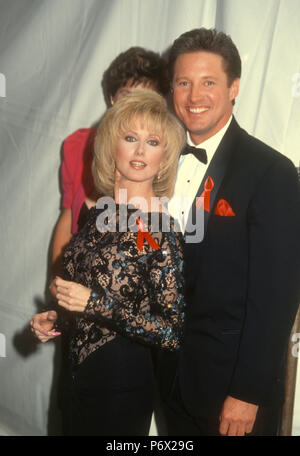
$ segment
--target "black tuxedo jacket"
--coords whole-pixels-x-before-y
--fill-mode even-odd
[[[208,175],[213,179],[214,185],[210,195],[210,211],[205,213],[204,239],[197,243],[186,243],[185,250],[186,278],[186,320],[184,341],[181,349],[174,357],[165,355],[163,362],[168,376],[173,370],[185,407],[192,416],[204,416],[218,414],[227,395],[249,402],[261,405],[277,399],[282,391],[282,374],[288,340],[299,302],[300,262],[300,191],[296,169],[291,161],[241,129],[233,118],[206,172],[197,195],[201,195]],[[219,200],[225,200],[235,215],[222,216],[215,213]]]

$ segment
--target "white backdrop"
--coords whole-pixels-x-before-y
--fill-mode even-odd
[[[235,108],[237,121],[248,131],[285,154],[299,167],[300,107],[300,0],[160,0],[9,0],[0,0],[0,196],[1,200],[0,273],[0,434],[17,435],[46,435],[48,427],[52,433],[56,417],[54,405],[56,371],[53,366],[56,356],[55,344],[35,345],[25,329],[32,315],[44,303],[50,241],[60,208],[59,176],[60,150],[63,139],[77,128],[92,126],[106,109],[100,84],[103,72],[116,55],[134,45],[139,45],[162,53],[181,33],[200,26],[215,27],[230,34],[239,49],[243,63],[241,90]],[[293,434],[300,434],[300,382],[299,378],[296,399]],[[151,433],[156,433],[154,424]]]

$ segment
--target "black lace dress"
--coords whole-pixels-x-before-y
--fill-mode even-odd
[[[174,220],[166,214],[138,214],[158,248],[154,249],[145,238],[141,247],[137,242],[138,233],[136,209],[116,205],[116,211],[106,210],[104,221],[108,227],[115,226],[113,231],[99,232],[99,216],[104,216],[104,211],[94,208],[90,209],[88,221],[67,247],[63,259],[65,279],[79,283],[92,289],[85,312],[73,315],[70,327],[70,357],[72,369],[72,389],[70,415],[72,419],[70,434],[109,435],[142,435],[148,433],[153,407],[153,397],[154,379],[150,348],[154,346],[167,350],[178,350],[183,332],[184,309],[183,288],[183,239],[181,233],[174,231]]]

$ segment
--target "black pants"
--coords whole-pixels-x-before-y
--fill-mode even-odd
[[[64,414],[67,425],[66,434],[74,436],[79,435],[116,436],[149,435],[154,399],[154,390],[153,369],[150,350],[146,347],[132,342],[118,336],[118,338],[108,343],[94,352],[85,359],[76,371],[72,371],[68,377],[65,389]]]
[[[172,396],[168,400],[163,402],[163,406],[166,423],[167,433],[171,436],[220,436],[219,429],[219,415],[217,415],[213,418],[207,418],[208,414],[201,417],[192,417],[185,408],[180,393],[180,388],[176,379]],[[252,432],[247,436],[277,436],[280,422],[280,415],[282,407],[281,402],[268,407],[259,407],[258,411]]]

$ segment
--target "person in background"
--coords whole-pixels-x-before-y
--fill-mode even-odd
[[[85,223],[88,211],[95,203],[97,198],[91,173],[91,166],[93,155],[93,146],[97,128],[85,128],[76,131],[65,139],[63,147],[63,160],[61,170],[62,204],[62,210],[55,229],[52,247],[52,278],[50,286],[51,293],[55,298],[56,292],[54,277],[61,274],[61,257],[63,250],[72,238]],[[108,107],[112,106],[119,99],[136,88],[147,88],[155,90],[162,95],[166,95],[169,90],[166,62],[159,54],[140,47],[132,47],[117,56],[104,73],[102,81],[103,94]],[[52,329],[57,318],[57,313],[54,309],[56,305],[50,304],[45,311],[34,315],[31,321],[31,326],[44,342],[48,337],[54,338],[61,333]]]
[[[283,383],[285,359],[290,333],[299,303],[300,251],[300,194],[296,168],[289,159],[249,134],[239,126],[233,115],[234,100],[238,96],[241,73],[241,61],[238,50],[229,36],[213,29],[200,28],[182,34],[172,45],[169,56],[169,64],[175,112],[186,128],[188,147],[181,156],[174,195],[175,204],[170,203],[169,210],[179,220],[186,237],[184,256],[186,271],[186,316],[185,335],[181,350],[173,356],[165,354],[162,361],[165,407],[169,435],[276,435],[283,396]],[[200,210],[204,217],[202,242],[193,243],[191,219]],[[189,197],[189,206],[180,205],[177,201]]]
[[[69,370],[65,401],[68,426],[67,435],[148,435],[154,406],[155,377],[151,354],[151,346],[172,352],[179,348],[182,337],[185,306],[183,295],[183,236],[175,230],[174,221],[160,202],[159,197],[170,197],[174,190],[179,155],[185,143],[185,132],[179,121],[168,111],[165,99],[153,90],[137,89],[118,100],[104,115],[98,128],[92,169],[96,190],[107,198],[100,209],[101,197],[97,203],[97,207],[90,208],[85,225],[72,239],[64,251],[63,258],[63,278],[55,278],[58,303],[70,316],[73,325],[69,328]],[[121,200],[120,191],[127,192],[126,201]],[[126,225],[121,216],[125,212]],[[135,205],[129,203],[134,200]]]

